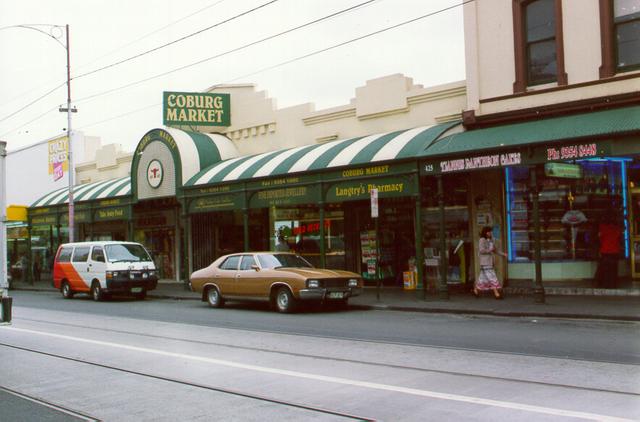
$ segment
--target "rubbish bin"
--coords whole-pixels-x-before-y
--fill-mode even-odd
[[[1,300],[0,318],[0,322],[10,322],[12,317],[12,297],[2,297]]]

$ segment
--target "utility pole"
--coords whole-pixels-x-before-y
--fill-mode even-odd
[[[7,247],[6,224],[6,146],[6,142],[0,140],[0,287],[3,291],[2,296],[6,296],[9,285],[8,286],[7,269]]]
[[[65,25],[66,31],[66,43],[64,46],[66,50],[67,68],[67,101],[66,108],[61,107],[58,111],[67,113],[67,125],[68,161],[69,184],[68,193],[68,226],[69,242],[74,242],[75,237],[74,232],[75,223],[74,220],[74,169],[73,158],[72,135],[72,113],[77,111],[77,109],[71,107],[71,94],[70,61],[70,48],[69,25]]]

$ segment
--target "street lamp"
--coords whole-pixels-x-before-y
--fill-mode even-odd
[[[51,24],[23,24],[4,27],[0,29],[17,28],[30,29],[41,33],[53,39],[66,50],[67,74],[67,100],[66,107],[60,107],[58,111],[67,113],[68,166],[69,180],[68,194],[69,198],[68,202],[69,228],[69,242],[74,242],[74,176],[72,138],[72,122],[71,113],[77,112],[77,108],[71,106],[70,50],[69,31],[69,24],[65,25],[66,44],[60,41],[61,34],[54,34],[54,30],[60,30],[64,26]],[[45,27],[49,28],[49,33],[39,28],[40,27]]]

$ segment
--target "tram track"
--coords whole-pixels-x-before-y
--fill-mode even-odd
[[[0,347],[4,347],[49,357],[119,372],[124,374],[133,375],[166,382],[205,390],[274,404],[286,407],[295,408],[317,413],[341,417],[349,420],[366,421],[375,421],[375,419],[309,405],[274,398],[247,392],[208,385],[166,376],[152,374],[118,367],[75,357],[65,356],[60,354],[48,352],[31,348],[0,342]],[[98,419],[91,418],[87,420],[97,421]],[[63,409],[61,406],[55,406],[58,408]]]
[[[51,325],[86,329],[94,331],[128,335],[155,339],[197,344],[207,346],[220,347],[286,356],[369,366],[376,368],[385,368],[412,371],[428,374],[438,374],[443,375],[512,383],[516,384],[558,388],[576,391],[616,394],[633,397],[640,397],[640,393],[625,391],[540,381],[536,381],[510,377],[504,377],[470,373],[413,366],[326,356],[317,354],[291,352],[259,347],[243,346],[227,343],[206,341],[191,338],[157,335],[124,330],[94,327],[88,327],[83,325],[26,318],[19,318],[23,320]],[[274,334],[302,336],[347,341],[356,341],[376,344],[432,348],[476,352],[514,355],[540,358],[569,359],[563,356],[555,356],[515,353],[488,350],[425,345],[406,343],[392,342],[312,335],[277,331],[255,330],[232,328],[236,330]],[[573,359],[578,361],[637,366],[637,364],[622,363],[597,360]]]

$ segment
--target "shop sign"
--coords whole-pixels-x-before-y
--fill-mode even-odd
[[[113,207],[109,208],[101,209],[97,210],[95,214],[95,221],[122,220],[128,219],[130,217],[129,212],[129,207]]]
[[[291,233],[294,236],[302,234],[319,233],[320,229],[320,222],[311,222],[313,223],[301,224],[300,226],[292,228]],[[330,229],[331,225],[331,220],[325,220],[324,223],[325,230]]]
[[[58,138],[48,141],[48,174],[54,176],[54,182],[63,176],[64,171],[68,171],[68,163],[67,159],[68,153],[68,140],[67,136]]]
[[[90,211],[78,211],[77,208],[74,212],[74,223],[86,223],[91,221],[90,215]],[[61,214],[60,219],[60,224],[63,225],[68,225],[69,218],[68,213],[64,213],[66,214]]]
[[[163,124],[167,126],[183,125],[198,126],[230,126],[230,94],[195,93],[183,92],[163,92]]]
[[[105,199],[107,200],[102,200],[98,202],[99,207],[104,207],[121,205],[122,204],[122,200],[120,199]]]
[[[150,132],[145,135],[140,142],[136,150],[137,152],[142,151],[147,147],[149,143],[159,138],[165,141],[166,145],[173,151],[177,150],[177,145],[174,139],[170,134],[163,130],[158,129]]]
[[[327,193],[326,200],[329,202],[336,202],[371,199],[371,189],[377,189],[379,197],[398,197],[407,196],[413,194],[413,184],[408,182],[407,178],[397,177],[384,178],[361,181],[343,182],[332,185]]]
[[[25,239],[29,238],[28,228],[26,227],[10,227],[8,228],[7,229],[7,239]]]
[[[403,164],[388,165],[390,164],[380,165],[374,165],[363,167],[348,168],[338,172],[334,172],[323,175],[323,179],[345,179],[366,178],[378,176],[390,175],[415,171],[415,163],[401,163]]]
[[[551,147],[546,149],[547,155],[547,161],[568,160],[596,157],[600,155],[599,152],[598,144],[594,143],[588,143],[586,144],[577,144],[558,147]]]
[[[34,215],[49,214],[53,212],[54,211],[50,208],[38,208],[36,209],[30,209],[29,212],[30,215]]]
[[[250,205],[251,208],[264,208],[274,206],[292,205],[317,203],[319,195],[319,190],[316,184],[311,186],[298,186],[275,189],[263,190],[255,192],[251,198]]]
[[[500,153],[477,156],[443,160],[435,162],[426,163],[422,169],[423,174],[441,174],[463,171],[477,170],[499,168],[522,164],[522,157],[520,152],[507,152],[505,153]]]
[[[555,163],[546,163],[544,168],[545,170],[545,175],[550,177],[565,178],[581,179],[583,176],[582,167],[577,164]]]
[[[160,161],[156,159],[152,159],[147,168],[147,181],[150,186],[155,189],[161,185],[163,178],[163,167]]]
[[[191,202],[189,211],[192,213],[234,210],[241,207],[242,199],[241,195],[220,195],[218,196],[214,196],[202,198],[199,198]]]
[[[44,215],[42,216],[35,216],[31,218],[31,224],[32,226],[39,225],[57,225],[57,216],[55,215]]]
[[[135,220],[135,224],[136,228],[161,227],[167,226],[171,226],[175,224],[175,213],[172,211],[165,211],[161,212],[146,213],[139,215]]]

